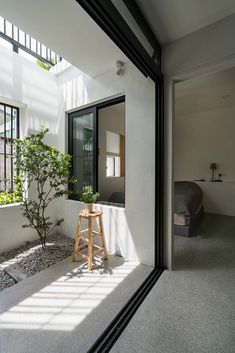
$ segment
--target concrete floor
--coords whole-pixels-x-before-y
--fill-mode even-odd
[[[112,349],[111,353],[235,353],[235,217],[230,217],[214,215],[204,215],[198,231],[198,236],[194,238],[186,238],[175,235],[175,271],[165,271]]]
[[[125,261],[120,257],[112,255],[104,264],[98,263],[96,269],[89,273],[82,263],[72,263],[70,258],[60,262],[53,266],[7,289],[0,294],[0,353],[7,353],[85,353],[95,341],[118,312],[152,270],[152,268]]]

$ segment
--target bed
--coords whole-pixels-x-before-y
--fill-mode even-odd
[[[195,229],[203,212],[202,199],[203,195],[201,190],[199,186],[195,183],[190,181],[179,181],[175,182],[174,189],[174,233],[178,235],[185,236],[191,236],[195,235]]]

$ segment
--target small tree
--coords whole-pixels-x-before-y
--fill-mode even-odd
[[[37,231],[43,250],[45,247],[46,241],[49,234],[55,227],[60,225],[64,219],[62,218],[53,222],[46,212],[49,205],[53,200],[71,192],[64,187],[68,184],[77,181],[72,177],[70,177],[71,165],[71,155],[60,153],[55,147],[46,145],[43,141],[45,134],[50,130],[43,128],[40,131],[24,139],[18,139],[16,142],[16,167],[18,171],[17,183],[22,189],[23,196],[22,207],[23,215],[28,219],[28,224],[23,225],[24,228],[29,227]]]

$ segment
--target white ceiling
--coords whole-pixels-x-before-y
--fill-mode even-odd
[[[8,20],[50,48],[55,51],[72,64],[89,75],[94,76],[106,71],[113,66],[116,60],[128,61],[126,57],[121,51],[99,27],[81,7],[75,0],[42,0],[38,1],[32,0],[0,0],[0,15]]]
[[[175,91],[175,106],[176,116],[192,114],[210,110],[219,109],[227,107],[235,107],[235,67],[208,75],[201,77],[195,78],[185,81],[176,84]]]
[[[235,13],[235,0],[146,0],[136,0],[148,20],[153,30],[160,41],[163,44],[176,40],[186,35],[209,25]]]

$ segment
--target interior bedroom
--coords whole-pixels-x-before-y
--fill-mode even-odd
[[[195,256],[195,262],[199,262],[206,268],[210,261],[214,264],[223,256],[223,249],[234,246],[235,214],[235,159],[234,155],[235,147],[235,66],[228,69],[177,83],[175,87],[174,158],[174,228],[174,268],[187,268],[187,260]],[[193,252],[197,247],[197,255]]]

